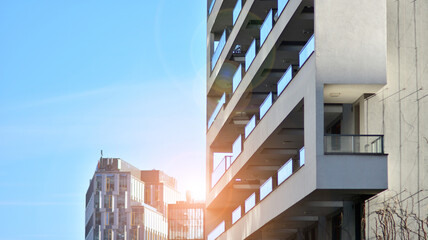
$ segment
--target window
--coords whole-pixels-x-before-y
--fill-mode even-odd
[[[113,207],[113,196],[111,195],[106,195],[105,198],[105,202],[104,207],[107,208],[112,209]]]

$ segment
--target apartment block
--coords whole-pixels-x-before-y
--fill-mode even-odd
[[[207,0],[207,95],[206,174],[207,178],[206,221],[206,239],[363,239],[380,236],[377,226],[381,224],[376,218],[376,210],[386,209],[390,200],[393,206],[405,207],[420,220],[427,219],[428,130],[422,123],[427,122],[428,52],[427,48],[428,36],[427,1],[358,0],[354,1],[332,0],[325,1],[307,0]],[[413,240],[423,235],[418,220],[414,220],[411,225]]]

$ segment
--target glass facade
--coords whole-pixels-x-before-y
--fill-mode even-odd
[[[168,215],[168,239],[171,240],[185,239],[188,240],[200,240],[204,239],[204,227],[205,207],[204,203],[180,202],[176,204],[171,204],[167,207],[169,208]]]

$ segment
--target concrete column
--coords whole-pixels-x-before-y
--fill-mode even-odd
[[[356,225],[355,218],[355,212],[354,203],[349,201],[344,201],[343,204],[343,209],[342,228],[342,232],[341,234],[343,239],[355,240],[356,239],[355,232],[355,223]]]
[[[354,134],[354,122],[353,105],[351,104],[343,104],[343,111],[341,129],[341,133],[344,134]]]
[[[305,240],[305,238],[304,233],[302,229],[298,229],[296,236],[296,240]]]
[[[318,219],[318,233],[317,240],[329,240],[329,237],[327,236],[331,236],[327,233],[329,233],[327,221],[325,216],[319,216]]]

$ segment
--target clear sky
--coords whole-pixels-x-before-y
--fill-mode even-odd
[[[85,194],[102,149],[105,157],[119,157],[141,169],[159,169],[177,178],[181,190],[187,189],[203,191],[205,179],[205,63],[206,0],[158,0],[154,1],[136,0],[115,1],[105,0],[0,0],[0,195],[1,229],[0,240],[51,239],[69,240],[84,239],[84,224]]]

